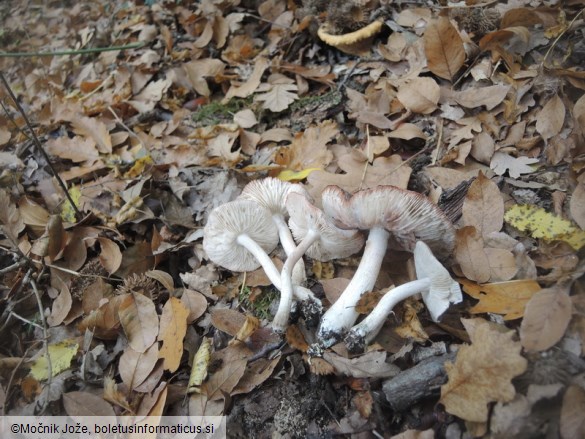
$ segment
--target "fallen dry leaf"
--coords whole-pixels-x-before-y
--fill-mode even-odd
[[[452,25],[447,17],[440,17],[428,23],[423,39],[425,51],[429,70],[438,76],[445,79],[452,81],[459,70],[463,65],[465,61],[465,52],[462,39],[458,32]]]
[[[119,306],[118,311],[120,322],[128,339],[130,345],[137,352],[142,353],[146,351],[156,340],[159,330],[159,322],[154,303],[151,299],[141,294],[133,293],[125,297]]]
[[[394,376],[401,371],[397,366],[386,362],[387,353],[380,351],[372,351],[351,359],[343,357],[333,352],[325,352],[322,358],[335,367],[337,373],[356,378],[385,378]]]
[[[209,400],[223,399],[225,393],[229,395],[239,382],[246,371],[247,359],[251,352],[242,344],[232,344],[224,349],[216,352],[212,355],[213,361],[220,361],[221,365],[220,369],[214,372],[203,385],[203,389]]]
[[[462,212],[462,224],[465,226],[474,226],[482,236],[486,236],[490,233],[499,231],[503,225],[504,213],[504,203],[497,185],[489,179],[480,171],[477,179],[470,185],[463,203]]]
[[[158,340],[163,342],[159,354],[159,358],[163,358],[164,364],[164,369],[174,373],[179,367],[183,351],[183,340],[185,336],[187,328],[187,319],[189,315],[189,311],[180,299],[174,297],[170,297],[164,306],[160,319],[160,330],[158,336]]]
[[[585,436],[585,418],[582,416],[585,411],[585,392],[580,386],[573,384],[567,389],[563,398],[560,419],[560,432],[562,439],[570,439]]]
[[[554,287],[543,289],[533,295],[526,305],[524,316],[520,328],[520,337],[523,347],[528,351],[543,351],[552,347],[563,337],[571,319],[572,306],[570,297],[567,293],[566,288],[556,285]]]
[[[497,175],[503,175],[507,170],[511,178],[519,178],[521,175],[535,172],[536,167],[527,166],[539,162],[539,159],[522,156],[515,158],[503,152],[498,151],[493,154],[490,166]]]
[[[446,411],[467,421],[476,422],[486,422],[488,418],[488,404],[497,401],[505,402],[510,401],[514,398],[516,392],[511,380],[525,371],[527,366],[527,360],[520,355],[521,349],[520,343],[513,341],[514,331],[501,332],[482,319],[462,319],[464,325],[469,333],[472,345],[461,346],[454,363],[446,363],[445,367],[448,377],[448,382],[441,387],[441,398],[440,402],[444,404]]]
[[[143,353],[137,352],[130,346],[128,346],[120,357],[118,369],[123,382],[127,385],[129,389],[134,389],[145,381],[154,368],[159,357],[158,344],[153,344]]]
[[[521,318],[524,314],[526,304],[541,288],[537,281],[531,279],[492,283],[480,285],[464,279],[458,279],[462,285],[463,291],[480,302],[470,309],[470,312],[475,314],[492,312],[491,313],[503,314],[505,320],[510,320]]]
[[[489,261],[484,249],[483,239],[477,229],[473,226],[466,226],[456,231],[455,258],[460,265],[463,272],[466,277],[479,283],[483,283],[489,280],[491,275]]]
[[[566,109],[560,97],[556,93],[544,106],[537,116],[536,121],[536,129],[541,135],[545,141],[556,135],[561,131],[564,122]]]
[[[409,110],[415,113],[430,114],[437,108],[440,96],[440,88],[433,78],[425,77],[418,77],[399,88],[397,95],[397,97],[404,106]]]
[[[73,417],[82,416],[80,417],[95,416],[102,418],[111,416],[113,418],[115,415],[113,408],[102,398],[92,393],[81,391],[74,391],[63,394],[63,403],[65,410],[69,416]]]

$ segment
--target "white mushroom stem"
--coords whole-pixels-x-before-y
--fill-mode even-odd
[[[246,234],[240,234],[237,238],[237,243],[247,249],[256,259],[260,264],[271,282],[277,289],[282,290],[281,275],[280,273],[266,252],[251,238]],[[293,285],[292,289],[294,296],[301,300],[307,300],[318,301],[318,300],[311,291],[306,288],[297,285]]]
[[[392,311],[396,304],[416,294],[421,293],[429,289],[431,284],[430,278],[425,278],[409,282],[392,289],[387,292],[368,316],[358,324],[351,328],[345,340],[350,341],[354,344],[358,342],[364,347],[372,341],[381,329],[386,319]],[[352,346],[348,346],[353,352]]]
[[[318,230],[310,229],[299,245],[289,254],[285,262],[280,276],[281,284],[281,292],[279,306],[276,314],[273,320],[272,326],[274,331],[281,332],[285,330],[287,326],[291,308],[293,295],[293,285],[292,276],[295,265],[302,257],[311,245],[318,240],[321,235]]]
[[[351,281],[336,302],[327,310],[322,319],[318,334],[319,345],[323,348],[327,348],[339,341],[345,333],[355,322],[358,316],[355,307],[361,296],[366,292],[372,290],[376,282],[387,247],[390,234],[382,227],[375,227],[370,230],[361,261]]]
[[[281,244],[288,258],[295,249],[296,245],[289,228],[285,220],[283,214],[272,214],[272,218],[277,227]],[[304,262],[301,256],[295,264],[292,273],[293,284],[300,284],[304,283],[306,279]]]

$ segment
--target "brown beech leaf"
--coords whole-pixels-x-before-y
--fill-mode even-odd
[[[468,279],[481,283],[487,282],[491,275],[488,258],[484,250],[483,240],[480,234],[474,226],[467,226],[457,230],[456,236],[455,257],[460,266],[463,273]]]
[[[114,417],[115,413],[111,405],[106,402],[103,398],[92,393],[80,391],[75,391],[63,394],[63,405],[67,414],[72,417],[77,416],[85,416]]]
[[[470,185],[463,203],[462,212],[462,222],[464,226],[474,226],[479,233],[485,237],[490,233],[499,231],[503,225],[504,215],[504,202],[497,185],[489,179],[480,171],[476,180]]]
[[[398,89],[397,97],[404,106],[409,110],[415,113],[429,114],[435,110],[439,101],[440,95],[440,88],[434,79],[427,77],[418,77],[402,86]]]
[[[558,94],[555,94],[544,106],[536,118],[536,129],[541,135],[545,141],[558,134],[561,130],[563,126],[566,111],[565,106]]]
[[[137,352],[145,352],[156,340],[158,334],[159,326],[158,316],[156,312],[155,306],[151,299],[141,294],[133,293],[125,298],[118,308],[118,313],[120,322],[129,341],[130,346]]]
[[[425,51],[429,70],[440,77],[451,81],[465,62],[465,52],[463,42],[458,32],[446,17],[440,17],[428,23],[423,39]]]
[[[577,385],[571,385],[564,394],[560,418],[560,432],[562,439],[570,439],[582,437],[585,437],[585,418],[583,414],[585,411],[585,391]]]
[[[109,239],[103,237],[99,237],[98,241],[100,244],[101,250],[99,258],[102,265],[106,270],[110,274],[116,272],[120,266],[122,261],[122,254],[118,245]]]
[[[526,370],[527,362],[520,354],[522,348],[519,342],[513,341],[514,331],[502,332],[498,329],[493,328],[490,323],[481,319],[462,319],[464,325],[470,336],[472,344],[463,346],[459,349],[455,362],[444,364],[448,377],[448,381],[441,389],[441,398],[440,402],[444,404],[446,411],[467,421],[476,422],[486,422],[488,418],[488,404],[497,401],[504,402],[511,401],[516,393],[511,381],[515,377],[521,374]]]
[[[503,314],[505,320],[510,320],[521,318],[524,314],[525,306],[535,293],[541,290],[540,285],[534,280],[529,279],[500,282],[479,285],[465,279],[457,280],[462,284],[464,292],[480,302],[470,309],[472,314],[489,313]]]
[[[160,330],[158,338],[163,343],[158,356],[164,360],[164,369],[174,373],[178,369],[183,352],[183,340],[186,334],[187,326],[187,319],[189,315],[189,311],[180,299],[171,296],[164,306],[160,320]]]
[[[153,343],[144,353],[140,353],[128,346],[124,352],[120,357],[118,369],[123,382],[127,385],[129,389],[134,389],[145,381],[154,368],[159,356],[158,345]]]
[[[544,351],[555,345],[563,336],[571,320],[572,304],[571,300],[564,287],[557,286],[550,288],[543,289],[535,294],[527,304],[520,329],[520,337],[523,347],[528,351]]]

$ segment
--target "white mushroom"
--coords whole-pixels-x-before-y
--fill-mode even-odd
[[[269,279],[277,289],[281,289],[280,273],[268,255],[277,246],[279,238],[277,230],[273,222],[269,211],[253,201],[240,199],[222,205],[213,210],[209,216],[204,232],[203,247],[210,260],[223,267],[233,271],[250,271],[262,266]],[[299,286],[295,286],[293,291],[301,300],[314,297],[311,291]]]
[[[336,227],[327,220],[322,211],[310,203],[306,196],[298,193],[290,193],[287,197],[286,203],[290,216],[289,225],[298,244],[285,262],[281,274],[281,296],[278,310],[273,321],[273,330],[282,331],[287,327],[292,301],[292,291],[293,283],[291,273],[296,263],[306,252],[310,257],[322,261],[346,257],[360,250],[363,245],[364,239],[361,233],[355,230],[343,230]]]
[[[397,303],[417,293],[422,293],[423,300],[434,321],[438,321],[440,317],[448,308],[450,304],[460,303],[462,299],[462,294],[458,283],[451,278],[446,268],[435,258],[430,249],[424,242],[418,241],[415,246],[414,253],[417,280],[401,285],[389,291],[384,295],[371,313],[363,320],[352,328],[345,339],[346,345],[350,352],[361,352],[373,340],[380,330],[389,314]]]
[[[288,215],[286,203],[286,198],[289,193],[299,193],[308,196],[304,188],[300,185],[282,181],[276,178],[269,177],[252,181],[245,186],[239,198],[244,199],[253,200],[270,211],[272,218],[278,230],[281,244],[287,255],[290,255],[296,246],[290,231],[286,223],[286,219]],[[302,285],[306,280],[306,276],[304,263],[301,258],[294,267],[293,276],[293,284]]]
[[[391,236],[410,251],[417,240],[423,240],[443,255],[448,255],[454,247],[454,228],[439,208],[422,195],[417,193],[390,186],[380,186],[360,191],[351,196],[337,186],[328,186],[322,194],[322,203],[326,215],[332,218],[337,226],[343,228],[369,229],[369,233],[362,259],[354,276],[342,294],[323,316],[318,333],[319,348],[329,347],[341,339],[345,333],[355,322],[358,316],[355,306],[364,293],[373,289]]]

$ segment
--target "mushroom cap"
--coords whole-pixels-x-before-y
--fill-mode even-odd
[[[451,303],[460,303],[462,300],[462,293],[459,284],[452,279],[447,269],[436,259],[431,250],[423,241],[418,241],[415,246],[414,253],[415,266],[418,279],[429,278],[431,283],[429,290],[421,293],[424,301],[434,321],[438,321],[440,317],[448,308]]]
[[[206,253],[213,262],[232,271],[252,271],[261,265],[248,250],[237,242],[238,235],[246,234],[268,253],[272,252],[277,245],[279,240],[277,229],[272,220],[270,211],[253,201],[249,200],[236,200],[224,204],[213,210],[210,214],[204,230],[203,246]]]
[[[238,198],[243,199],[253,200],[267,209],[273,214],[280,214],[284,217],[288,216],[287,210],[285,202],[286,198],[289,193],[298,193],[309,196],[305,189],[299,184],[295,184],[277,179],[277,178],[268,177],[266,178],[252,181],[245,186]]]
[[[327,219],[322,211],[311,203],[305,196],[299,193],[290,193],[287,197],[287,205],[290,216],[289,222],[289,226],[297,243],[301,241],[308,234],[309,230],[318,230],[320,234],[319,239],[309,247],[306,253],[312,258],[322,261],[327,261],[332,259],[348,257],[361,249],[364,243],[364,236],[357,230],[344,230],[336,227]]]
[[[332,219],[336,226],[345,229],[371,229],[375,227],[383,227],[387,230],[399,241],[407,242],[417,240],[424,240],[436,254],[442,258],[446,257],[453,251],[455,240],[455,230],[452,224],[441,210],[423,195],[393,186],[385,185],[358,191],[352,195],[337,186],[327,186],[322,193],[322,201],[323,209],[327,217]]]

